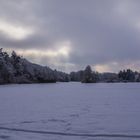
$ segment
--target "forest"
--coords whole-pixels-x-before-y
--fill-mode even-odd
[[[47,66],[43,66],[36,64],[32,63],[26,59],[16,54],[16,53],[14,50],[10,55],[1,48],[0,51],[0,84],[9,84],[16,83],[20,84],[25,83],[46,83],[65,82],[69,82],[71,81],[85,83],[89,83],[108,82],[106,83],[113,82],[140,82],[140,73],[136,71],[132,71],[131,69],[123,70],[122,70],[117,73],[108,73],[110,72],[100,73],[92,70],[90,65],[89,65],[84,69],[86,70],[82,70],[75,72],[67,73],[55,70],[53,70]]]

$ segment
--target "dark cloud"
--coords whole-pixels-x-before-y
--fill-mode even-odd
[[[58,62],[57,67],[61,68],[68,67],[67,69],[77,69],[81,68],[87,64],[96,65],[107,66],[114,71],[114,68],[111,68],[113,62],[117,63],[117,69],[120,69],[124,67],[130,66],[136,62],[135,68],[139,68],[138,62],[140,61],[140,54],[139,56],[140,48],[140,19],[139,15],[140,11],[140,0],[105,0],[107,1],[99,0],[58,0],[29,0],[31,1],[25,0],[18,0],[8,1],[0,0],[1,3],[0,8],[0,20],[5,21],[12,25],[25,27],[31,28],[34,30],[33,34],[28,36],[24,39],[20,40],[9,38],[5,36],[0,32],[0,46],[3,46],[5,48],[9,48],[34,49],[40,50],[49,49],[58,50],[57,45],[55,44],[66,42],[68,41],[71,42],[71,50],[69,53],[69,58],[65,59],[66,58],[60,56],[60,60]],[[51,60],[46,57],[47,61],[46,61],[44,55],[41,59],[40,63],[44,64],[47,63],[50,65]],[[28,57],[32,60],[35,57]],[[54,64],[51,65],[55,68]]]

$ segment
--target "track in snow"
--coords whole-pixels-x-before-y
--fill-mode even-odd
[[[95,138],[95,137],[110,138],[136,138],[140,139],[140,135],[135,135],[121,134],[84,134],[70,133],[57,132],[47,131],[30,130],[24,129],[12,128],[4,127],[0,127],[0,130],[14,131],[19,132],[31,133],[42,134],[52,135],[67,136],[72,136],[76,137],[74,136],[81,137],[91,137]]]

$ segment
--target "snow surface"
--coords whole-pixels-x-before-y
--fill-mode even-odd
[[[1,85],[0,88],[0,140],[120,140],[124,139],[131,140],[140,139],[140,83],[119,83],[87,84],[75,83],[71,82],[69,83],[41,84],[19,85]]]

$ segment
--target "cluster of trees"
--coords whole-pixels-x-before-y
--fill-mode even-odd
[[[77,82],[87,83],[106,82],[140,82],[140,73],[136,72],[134,72],[131,70],[130,69],[121,71],[117,74],[115,73],[100,73],[93,71],[89,65],[84,69],[86,70],[81,70],[77,72],[72,72],[69,74],[59,71],[50,69],[50,68],[46,66],[42,66],[32,63],[25,59],[19,56],[13,51],[11,55],[9,56],[7,52],[3,52],[3,51],[4,50],[0,49],[0,84],[15,83],[47,83],[60,81],[60,82],[79,81]]]
[[[71,81],[80,81],[84,83],[89,83],[104,82],[113,82],[111,83],[116,82],[140,82],[140,73],[136,71],[135,72],[129,69],[121,71],[117,74],[118,73],[107,73],[109,72],[104,73],[100,73],[93,71],[92,70],[90,66],[87,66],[85,70],[84,71],[72,72],[70,74]]]
[[[61,72],[55,71],[46,66],[45,67],[32,63],[25,59],[19,56],[13,51],[10,57],[8,54],[8,53],[2,51],[2,49],[0,49],[0,84],[13,83],[50,83],[58,81],[66,81],[68,74],[63,73]]]
[[[84,69],[86,70],[81,71],[83,70],[76,72],[71,72],[70,75],[70,80],[73,81],[81,81],[83,83],[95,83],[99,81],[99,76],[98,72],[96,72],[92,71],[91,67],[89,65]]]
[[[140,73],[136,72],[137,71],[133,72],[132,70],[128,69],[126,70],[120,71],[118,74],[119,80],[123,82],[140,82]]]

